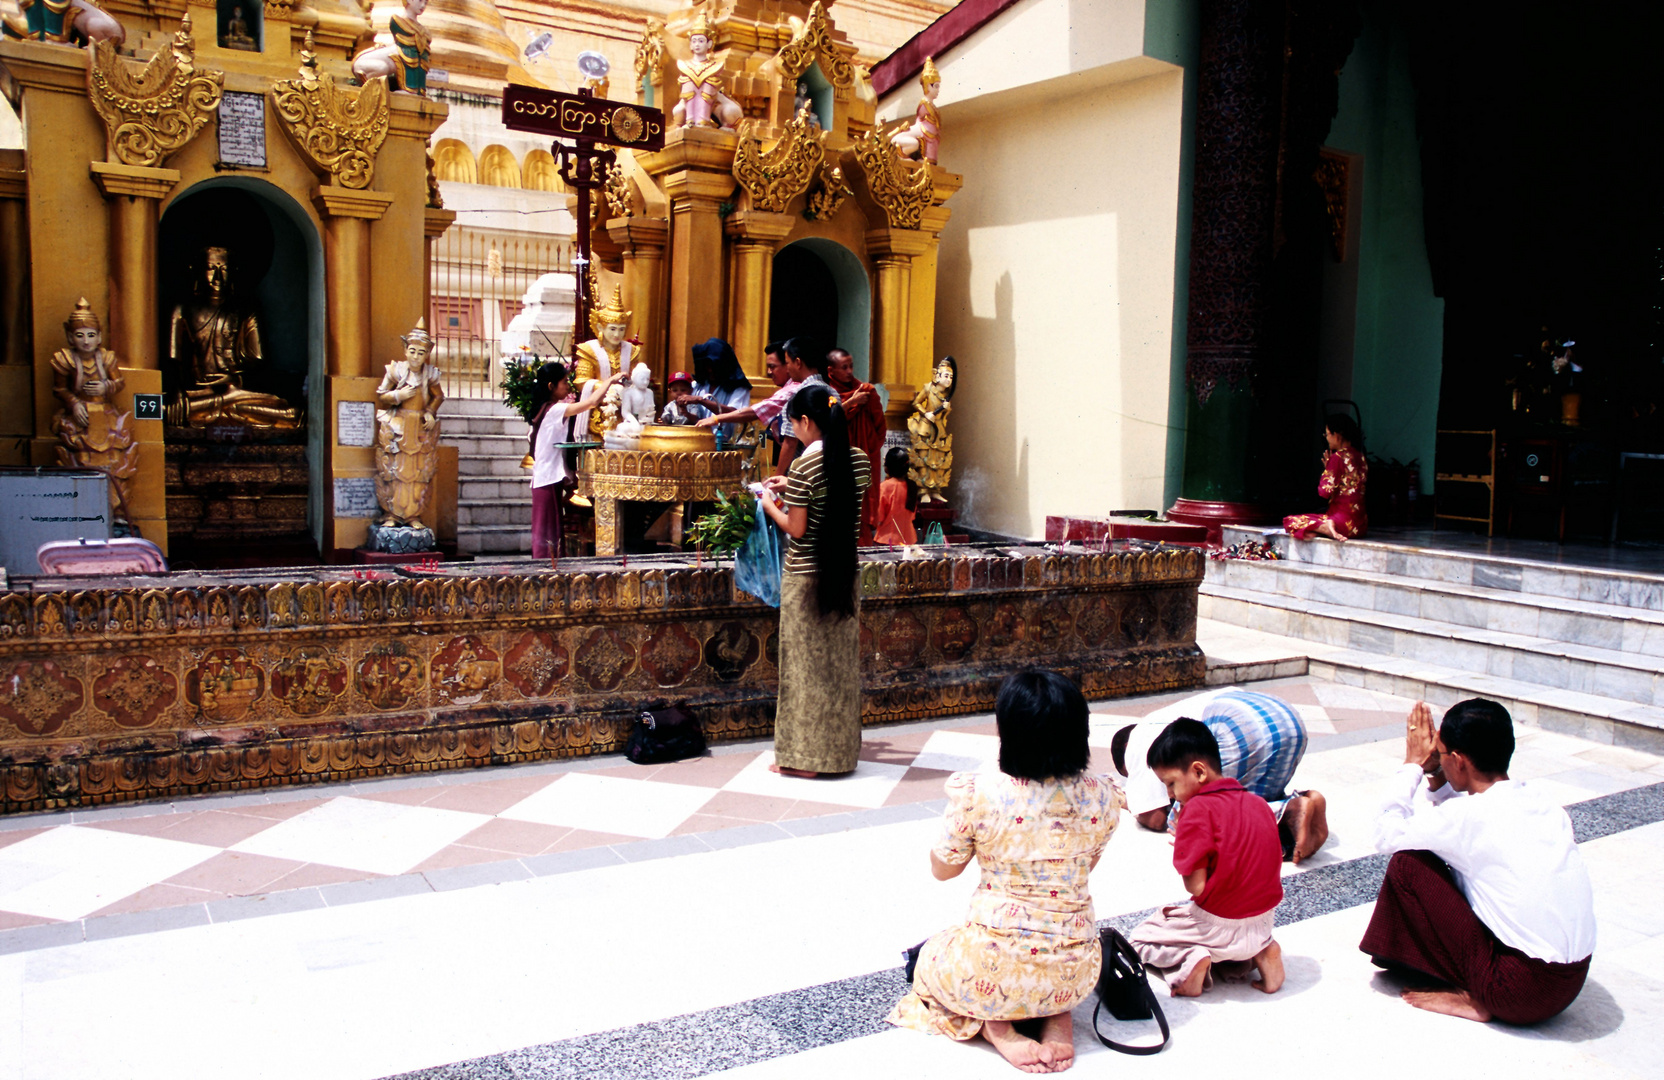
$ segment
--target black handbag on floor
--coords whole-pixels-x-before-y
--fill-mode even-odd
[[[1144,967],[1133,947],[1121,933],[1112,927],[1106,927],[1100,933],[1102,964],[1097,986],[1098,999],[1093,1012],[1093,1032],[1106,1047],[1130,1055],[1151,1055],[1161,1052],[1171,1040],[1169,1024],[1146,979]],[[1162,1041],[1157,1045],[1139,1046],[1118,1043],[1106,1038],[1098,1028],[1099,1012],[1106,1008],[1115,1019],[1123,1021],[1155,1019],[1162,1033]]]
[[[706,742],[698,721],[690,711],[680,706],[672,706],[662,709],[641,711],[624,748],[626,757],[635,764],[661,764],[699,756],[706,752]]]

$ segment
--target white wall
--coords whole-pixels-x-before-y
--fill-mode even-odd
[[[950,497],[962,521],[978,529],[1041,537],[1047,516],[1102,516],[1121,509],[1162,509],[1168,460],[1184,100],[1184,69],[1146,54],[1146,7],[1141,0],[1023,0],[935,60],[943,78],[941,166],[966,178],[941,239],[938,269],[935,352],[959,359],[960,383],[954,402],[955,468]],[[880,116],[906,117],[918,99],[917,81],[899,85],[880,102]]]

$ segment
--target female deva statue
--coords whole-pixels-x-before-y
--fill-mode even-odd
[[[938,159],[942,126],[941,117],[934,100],[940,92],[941,78],[931,57],[927,57],[920,78],[922,96],[917,105],[913,124],[892,134],[891,143],[902,157],[922,159],[935,165]]]
[[[429,0],[405,0],[403,10],[392,15],[388,24],[393,44],[376,46],[366,50],[353,59],[351,70],[361,84],[378,77],[387,77],[390,90],[402,90],[425,97],[427,76],[431,55],[432,35],[418,22]]]
[[[732,130],[743,116],[743,109],[723,90],[722,75],[727,51],[713,55],[710,51],[712,29],[705,14],[702,10],[687,31],[692,59],[678,62],[680,97],[672,112],[672,122],[679,126],[712,126]]]
[[[53,393],[61,405],[53,424],[60,443],[56,453],[61,467],[100,470],[110,478],[110,501],[119,518],[126,518],[127,484],[136,471],[138,449],[130,426],[131,415],[116,408],[117,396],[125,385],[115,353],[102,348],[101,322],[83,296],[64,325],[69,347],[55,352],[51,360],[54,382]]]
[[[409,334],[401,338],[405,346],[404,359],[390,362],[376,394],[378,427],[376,450],[376,494],[383,516],[382,527],[406,527],[417,530],[429,528],[419,519],[427,503],[439,460],[440,430],[437,411],[445,396],[437,367],[428,361],[436,340],[427,332],[423,318]]]
[[[933,380],[916,395],[907,423],[911,439],[911,468],[910,477],[920,490],[920,499],[924,502],[946,502],[945,491],[950,480],[952,464],[952,437],[947,431],[947,420],[957,380],[957,365],[953,356],[945,356],[936,368]]]

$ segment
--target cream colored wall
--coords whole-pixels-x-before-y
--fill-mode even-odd
[[[955,468],[951,498],[963,521],[974,527],[1014,535],[1043,536],[1046,515],[1098,516],[1120,509],[1161,507],[1165,469],[1182,113],[1183,70],[1141,57],[1088,78],[1054,80],[1043,95],[1022,89],[944,107],[942,165],[966,177],[940,245],[935,352],[959,358],[962,384],[954,400]],[[1159,73],[1103,85],[1117,70]]]

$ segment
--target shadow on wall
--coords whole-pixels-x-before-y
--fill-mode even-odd
[[[970,281],[964,277],[938,281],[949,289],[938,297],[938,310],[957,311],[958,339],[974,343],[975,355],[961,358],[961,381],[954,398],[953,417],[948,425],[960,446],[970,437],[994,447],[1013,447],[1016,451],[1012,469],[997,476],[968,463],[969,455],[957,455],[949,496],[959,522],[974,528],[1013,535],[1033,535],[1026,510],[1014,516],[1000,515],[990,498],[995,484],[1026,494],[1029,487],[1029,444],[1018,432],[1016,383],[1017,367],[1013,280],[1008,271],[993,284],[993,318],[979,318],[971,314]],[[944,246],[959,248],[949,257],[959,265],[969,264],[968,235],[962,230],[943,237]],[[1027,507],[1026,496],[1017,504]]]

